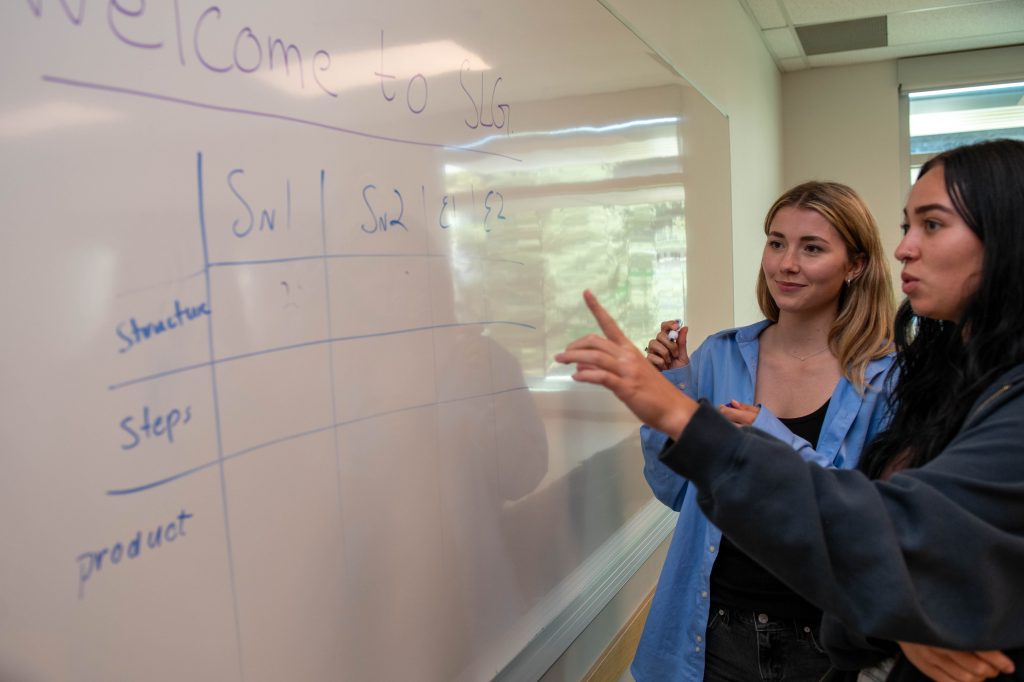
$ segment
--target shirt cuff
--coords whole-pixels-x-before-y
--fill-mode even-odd
[[[702,398],[698,408],[683,431],[678,441],[669,440],[658,458],[673,471],[691,480],[708,482],[732,468],[734,453],[746,435],[743,431],[735,426],[707,401]]]

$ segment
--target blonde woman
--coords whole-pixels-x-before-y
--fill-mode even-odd
[[[786,191],[769,210],[764,225],[766,238],[757,285],[757,300],[766,319],[750,326],[727,330],[709,337],[690,359],[685,348],[686,329],[669,320],[647,347],[647,359],[689,397],[708,400],[735,424],[755,427],[785,441],[805,458],[824,467],[854,468],[864,445],[886,425],[888,408],[886,383],[892,363],[892,327],[894,312],[891,283],[875,220],[859,196],[843,184],[811,181]],[[697,504],[697,490],[657,459],[668,437],[645,426],[642,433],[646,477],[658,499],[681,513],[632,669],[635,680],[776,680],[817,682],[831,665],[817,639],[822,612],[781,583],[707,521]],[[768,494],[753,488],[750,494]]]

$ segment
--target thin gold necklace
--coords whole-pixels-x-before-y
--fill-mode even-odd
[[[801,362],[805,362],[805,361],[822,353],[829,349],[828,345],[824,346],[824,347],[809,354],[801,356],[791,351],[784,349],[785,353]]]

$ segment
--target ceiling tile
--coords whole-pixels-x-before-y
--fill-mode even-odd
[[[781,0],[790,19],[795,25],[822,23],[911,11],[976,4],[984,5],[989,4],[991,0],[858,0],[854,3],[847,0]],[[1019,12],[1021,3],[1016,1]]]
[[[749,14],[764,27],[779,20],[775,13],[790,21],[788,37],[785,31],[761,30],[762,39],[780,70],[785,72],[820,66],[835,66],[942,53],[1024,44],[1024,0],[740,0]],[[864,19],[872,16],[888,18],[887,38],[890,46],[846,51],[827,54],[807,55],[798,41],[799,53],[792,56],[792,45],[787,42],[799,31],[813,25]]]
[[[762,36],[764,41],[774,56],[776,60],[802,56],[803,52],[799,43],[792,29],[788,28],[769,29],[762,32]]]
[[[889,20],[889,42],[891,46],[939,41],[977,36],[1002,34],[1011,32],[1024,31],[1024,4],[1018,0],[1004,0],[985,4],[890,15]]]
[[[787,25],[786,18],[781,10],[777,0],[746,0],[749,8],[762,29],[767,29],[783,27]]]

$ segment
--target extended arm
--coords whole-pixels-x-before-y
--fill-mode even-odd
[[[913,641],[960,649],[998,649],[1024,646],[1024,611],[1017,607],[1024,595],[1018,573],[1024,562],[1024,458],[1018,455],[1024,438],[1024,398],[1015,410],[1005,406],[981,427],[964,431],[943,454],[924,467],[895,475],[890,482],[871,481],[857,471],[826,470],[803,462],[788,446],[754,430],[737,430],[709,406],[702,406],[674,446],[663,454],[665,463],[698,485],[700,507],[736,544],[802,595],[858,632],[881,639]]]
[[[656,498],[674,511],[680,511],[688,481],[677,474],[661,462],[659,455],[663,451],[668,439],[666,435],[644,424],[641,428],[641,444],[644,460],[644,476]],[[665,371],[661,374],[681,391],[693,396],[692,392],[694,384],[692,379],[694,363],[682,367]],[[695,363],[699,361],[700,351],[698,350],[693,359]]]

